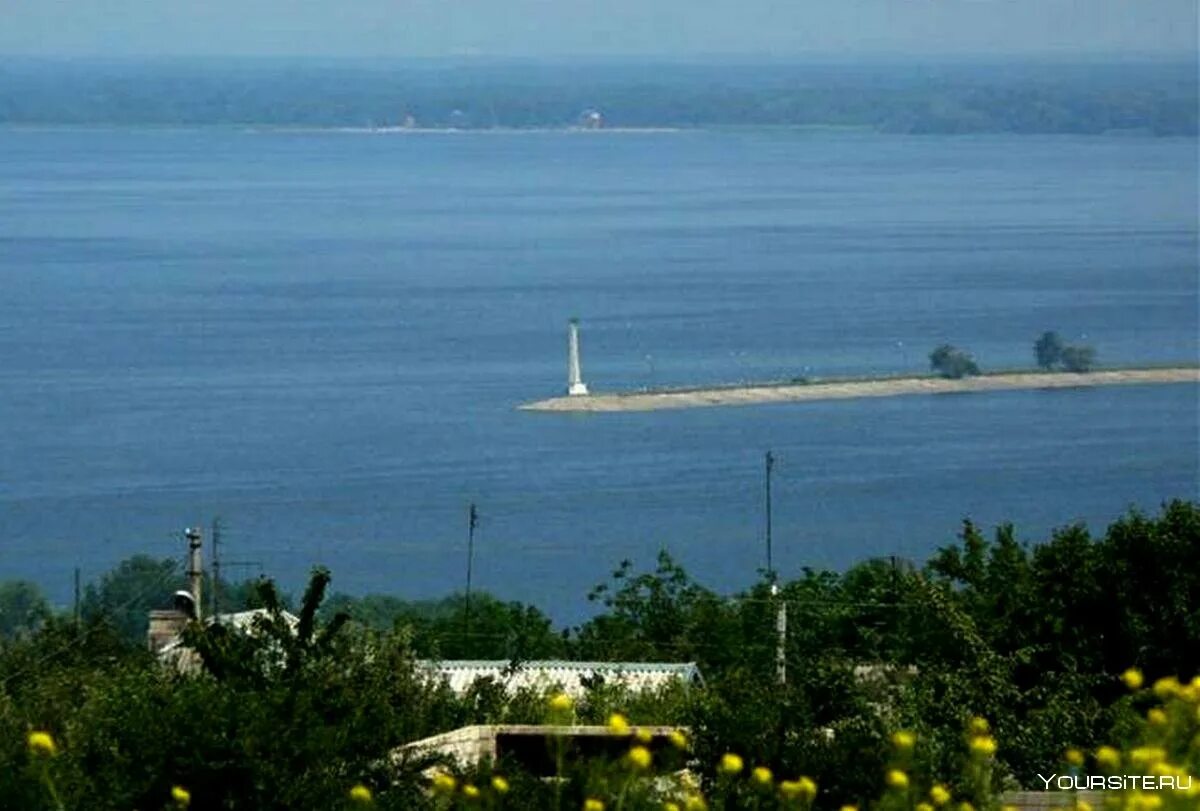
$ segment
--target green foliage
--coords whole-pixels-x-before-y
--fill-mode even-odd
[[[131,643],[143,643],[146,637],[149,610],[161,608],[169,604],[171,595],[177,590],[185,588],[187,584],[177,561],[170,559],[156,559],[146,555],[136,555],[121,562],[117,568],[103,576],[99,584],[89,584],[84,593],[81,606],[82,616],[89,621],[106,620]]]
[[[761,644],[762,634],[745,627],[727,601],[692,581],[685,570],[674,561],[666,551],[660,551],[654,572],[634,574],[632,562],[625,559],[612,574],[610,582],[597,585],[588,596],[589,601],[601,604],[606,610],[577,629],[574,652],[581,659],[615,661],[694,661],[717,667],[739,660],[748,649]]]
[[[176,64],[76,60],[26,63],[9,59],[0,64],[6,80],[0,86],[0,121],[10,124],[262,124],[334,126],[399,123],[408,112],[423,126],[472,128],[561,126],[575,124],[584,108],[596,107],[615,126],[825,126],[862,128],[893,133],[1102,133],[1119,130],[1194,137],[1197,129],[1197,84],[1194,65],[1186,59],[1173,63],[1068,63],[963,61],[838,65],[768,63],[763,65],[642,63],[524,64],[489,60],[482,64],[390,64],[384,69],[368,65],[222,60],[218,63]]]
[[[964,351],[948,344],[943,344],[934,349],[929,356],[931,369],[943,377],[957,379],[972,375],[977,375],[981,372],[978,366],[971,356]]]
[[[1093,347],[1085,345],[1066,345],[1055,331],[1047,331],[1034,343],[1034,353],[1039,367],[1048,370],[1058,368],[1070,372],[1088,372],[1095,366],[1096,352]]]
[[[700,586],[664,552],[647,572],[624,561],[592,595],[599,613],[570,634],[559,633],[536,609],[477,595],[472,602],[473,635],[464,636],[462,597],[422,604],[337,597],[321,610],[330,575],[316,569],[292,620],[272,583],[260,582],[253,600],[265,610],[248,631],[217,623],[189,627],[180,670],[157,663],[115,618],[145,590],[173,589],[174,565],[142,558],[125,563],[88,593],[94,599],[80,626],[53,616],[0,643],[0,808],[49,808],[48,778],[68,809],[163,808],[175,783],[189,787],[195,808],[309,809],[345,807],[348,787],[362,781],[382,808],[446,807],[425,794],[427,758],[391,756],[405,742],[472,723],[534,723],[548,720],[545,696],[535,690],[506,691],[498,681],[482,678],[460,697],[425,677],[414,660],[442,651],[473,658],[505,657],[494,645],[517,638],[516,648],[575,658],[699,662],[706,682],[640,693],[597,679],[568,712],[575,723],[601,723],[618,710],[636,724],[680,724],[690,729],[695,769],[708,789],[752,806],[759,788],[718,773],[718,759],[730,750],[782,778],[809,775],[821,788],[817,808],[897,799],[881,786],[884,769],[903,765],[915,785],[940,780],[982,808],[1005,786],[1037,787],[1034,775],[1057,763],[1068,744],[1092,750],[1102,741],[1145,742],[1144,697],[1127,696],[1116,675],[1135,664],[1154,676],[1200,671],[1200,507],[1177,500],[1152,517],[1132,511],[1096,537],[1081,526],[1066,527],[1038,546],[1020,542],[1012,526],[1001,525],[990,538],[971,522],[921,569],[899,560],[868,560],[842,573],[803,570],[774,590],[767,580],[730,599]],[[626,809],[651,802],[650,787],[628,781],[627,766],[610,759],[570,762],[560,789],[529,779],[504,762],[461,775],[481,786],[498,767],[512,780],[511,808],[574,807],[593,791],[626,798]],[[989,718],[1000,749],[985,762],[965,748],[962,730],[975,714]],[[38,761],[24,742],[33,729],[49,731],[62,749],[56,758]],[[775,619],[786,608],[789,632],[783,652],[787,683],[778,682]],[[915,750],[900,756],[886,732],[901,728],[915,733]]]
[[[1094,367],[1096,359],[1096,352],[1093,347],[1072,345],[1064,348],[1061,354],[1061,362],[1064,369],[1070,372],[1088,372]]]
[[[0,638],[9,638],[37,630],[51,616],[50,605],[37,585],[29,581],[17,580],[0,582]]]
[[[1034,345],[1034,354],[1039,367],[1046,370],[1052,369],[1060,363],[1064,345],[1058,333],[1053,331],[1046,331],[1038,338]]]
[[[464,658],[524,660],[563,657],[567,650],[563,634],[554,631],[551,620],[535,607],[515,602],[504,602],[487,593],[477,592],[471,595],[469,625],[466,600],[462,594],[455,594],[437,601],[408,602],[389,595],[368,595],[358,598],[343,593],[331,596],[325,611],[343,611],[356,623],[377,630],[406,629],[411,636],[413,649],[419,657],[447,659]]]

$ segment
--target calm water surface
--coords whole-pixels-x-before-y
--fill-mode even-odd
[[[715,588],[747,585],[762,562],[762,452],[776,452],[776,560],[786,572],[894,553],[919,560],[952,538],[964,516],[987,525],[1010,519],[1029,540],[1076,519],[1101,527],[1131,505],[1154,511],[1162,500],[1199,494],[1197,388],[1190,385],[890,399],[620,415],[518,414],[517,403],[558,393],[565,383],[565,319],[582,318],[585,378],[596,389],[818,375],[919,371],[934,344],[967,346],[985,366],[1028,365],[1032,340],[1045,328],[1095,346],[1106,364],[1197,361],[1197,151],[1194,139],[1031,137],[912,137],[776,132],[395,134],[391,133],[112,130],[0,130],[0,577],[34,577],[65,601],[74,565],[93,578],[132,552],[178,555],[177,529],[222,516],[229,558],[257,562],[294,590],[314,561],[331,565],[339,589],[431,597],[461,586],[467,502],[480,505],[475,582],[506,597],[535,601],[566,621],[586,613],[585,591],[625,556],[648,565],[664,545]]]

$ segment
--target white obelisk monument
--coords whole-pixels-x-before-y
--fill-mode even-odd
[[[586,384],[582,381],[579,342],[578,320],[573,318],[569,320],[568,343],[568,396],[583,396],[589,393]]]

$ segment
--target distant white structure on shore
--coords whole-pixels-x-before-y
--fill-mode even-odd
[[[588,395],[589,391],[581,376],[581,368],[578,327],[578,319],[573,318],[569,320],[568,349],[568,396],[583,396]]]
[[[604,118],[602,113],[598,109],[590,108],[581,113],[579,117],[579,126],[584,129],[602,129],[604,126]]]

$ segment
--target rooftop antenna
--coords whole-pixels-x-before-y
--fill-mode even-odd
[[[579,324],[577,318],[571,318],[568,323],[568,396],[586,396],[589,392],[586,384],[582,381],[579,342]]]

